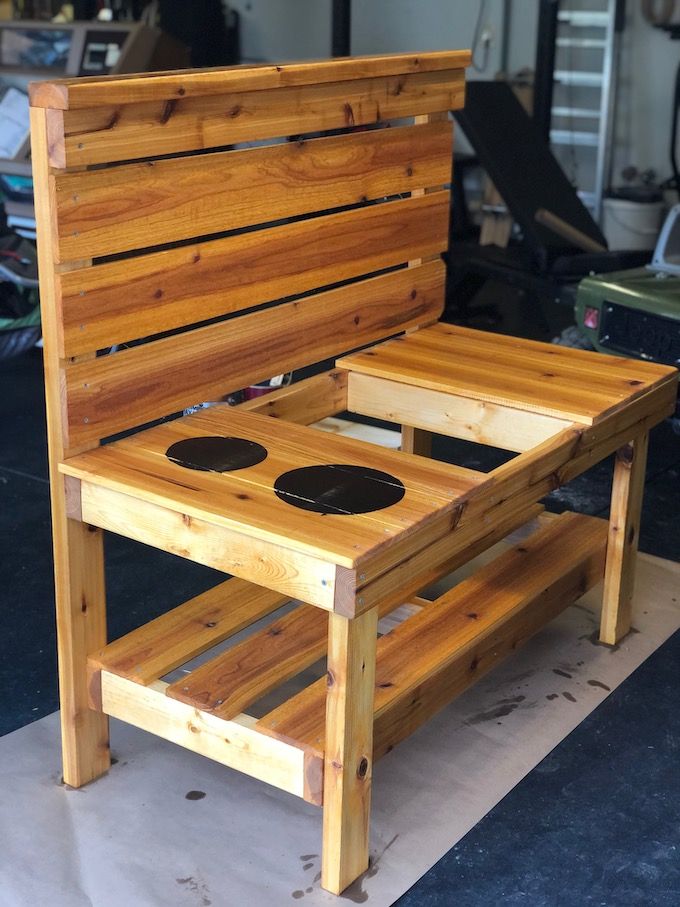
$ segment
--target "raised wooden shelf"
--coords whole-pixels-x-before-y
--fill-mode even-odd
[[[193,749],[322,805],[322,779],[325,744],[326,677],[300,691],[258,720],[243,712],[326,654],[328,618],[321,611],[302,604],[169,685],[160,680],[164,674],[243,628],[247,616],[252,621],[283,604],[279,597],[232,579],[89,657],[93,700],[108,713],[154,732]],[[550,517],[526,539],[506,551],[435,600],[410,608],[413,614],[377,641],[374,713],[374,759],[378,759],[603,578],[607,532],[606,520],[566,513],[560,517]],[[234,733],[247,736],[258,757],[254,766],[240,764],[228,743]],[[395,600],[381,611],[386,614],[400,603]],[[182,721],[188,716],[191,728],[189,738]],[[269,763],[272,773],[266,774],[262,764]]]

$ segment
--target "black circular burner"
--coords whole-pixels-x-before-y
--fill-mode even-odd
[[[263,461],[267,456],[266,448],[255,442],[242,438],[234,437],[204,436],[182,440],[171,445],[166,452],[166,456],[173,462],[186,468],[203,471],[226,472],[253,466]]]
[[[361,514],[383,509],[399,502],[405,494],[404,485],[396,477],[381,471],[356,465],[335,464],[304,467],[291,470],[279,476],[274,485],[274,490],[279,498],[292,506],[322,514]]]

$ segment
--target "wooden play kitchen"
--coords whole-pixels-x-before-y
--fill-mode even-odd
[[[31,86],[32,137],[47,387],[65,782],[78,788],[109,769],[108,716],[114,716],[323,807],[322,887],[339,894],[368,867],[371,782],[374,762],[604,576],[601,639],[612,645],[628,633],[648,430],[674,409],[676,370],[437,323],[443,309],[452,145],[450,111],[464,103],[465,51],[50,82]],[[224,583],[113,642],[107,640],[102,529],[111,531],[229,573]],[[574,514],[538,521],[535,533],[432,602],[418,594],[540,513],[540,498],[616,451],[610,523]],[[429,459],[430,432],[476,441],[517,453],[488,474]],[[401,424],[401,452],[322,432],[311,424],[345,410]],[[185,417],[155,421],[283,372],[332,359],[334,368],[240,406],[217,405]],[[173,683],[163,679],[174,670],[293,600],[299,603]],[[326,655],[327,675],[263,712],[256,703]],[[409,601],[411,616],[378,639],[377,620]]]

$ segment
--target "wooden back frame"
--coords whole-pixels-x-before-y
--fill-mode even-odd
[[[97,446],[101,440],[242,387],[438,320],[443,307],[445,277],[440,255],[447,245],[453,129],[447,113],[463,104],[466,52],[352,58],[347,60],[39,83],[31,87],[34,175],[36,188],[41,292],[50,403],[51,444],[59,458]]]

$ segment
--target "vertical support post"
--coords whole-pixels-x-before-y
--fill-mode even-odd
[[[350,620],[333,612],[329,617],[328,674],[323,810],[322,887],[335,894],[339,894],[368,868],[369,846],[369,828],[373,750],[373,712],[378,609],[374,608]]]
[[[31,138],[38,244],[41,314],[43,331],[46,399],[54,558],[64,781],[74,787],[79,787],[106,772],[110,765],[107,716],[90,709],[88,703],[86,660],[88,654],[106,645],[106,632],[103,539],[101,531],[68,516],[65,478],[59,471],[59,462],[78,451],[69,447],[65,425],[65,403],[61,395],[64,365],[58,354],[58,322],[60,306],[55,284],[56,260],[54,245],[57,234],[54,212],[50,204],[53,190],[50,180],[50,147],[56,143],[58,131],[63,136],[63,114],[59,111],[31,108]]]
[[[405,452],[427,457],[431,457],[431,432],[425,430],[403,425],[401,431],[401,450]]]
[[[616,454],[612,492],[600,635],[600,641],[614,646],[630,631],[636,560],[648,445],[648,434],[645,433],[618,450]]]

